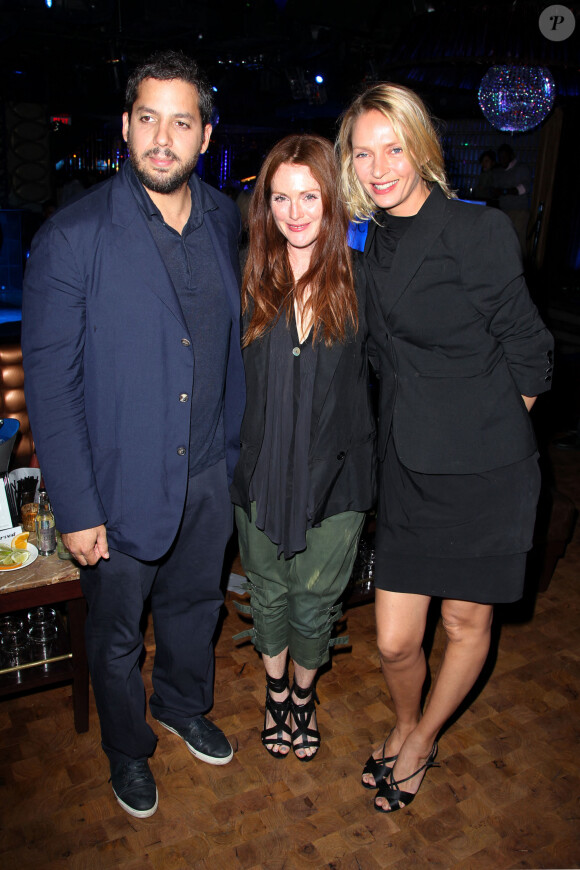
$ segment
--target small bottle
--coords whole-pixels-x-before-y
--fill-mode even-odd
[[[35,520],[38,552],[43,556],[47,556],[55,552],[56,548],[56,528],[55,519],[45,490],[41,490],[40,495],[39,510]]]

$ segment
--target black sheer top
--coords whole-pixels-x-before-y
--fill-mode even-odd
[[[318,350],[310,335],[303,343],[299,343],[295,318],[288,325],[282,316],[271,331],[264,438],[250,486],[250,500],[256,502],[256,524],[278,547],[278,556],[283,555],[287,559],[306,548],[306,532],[312,525],[313,505],[308,503],[309,476],[308,460],[314,380]]]

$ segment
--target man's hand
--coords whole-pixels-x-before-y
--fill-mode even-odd
[[[70,533],[62,534],[62,541],[73,557],[78,561],[81,566],[94,565],[102,558],[108,559],[109,557],[106,530],[104,524],[97,527]]]

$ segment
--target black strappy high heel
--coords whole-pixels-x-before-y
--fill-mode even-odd
[[[439,767],[440,765],[434,761],[438,750],[438,745],[435,741],[431,752],[425,764],[408,776],[398,781],[394,779],[393,769],[385,780],[384,780],[377,793],[374,804],[375,808],[378,812],[387,813],[396,811],[405,807],[411,803],[418,792],[411,793],[400,790],[399,785],[412,779],[424,770],[427,770],[432,767]],[[386,809],[376,803],[376,799],[380,797],[386,799],[389,805],[389,809]]]
[[[300,687],[294,679],[290,700],[290,707],[295,727],[291,734],[292,748],[299,761],[308,762],[314,758],[321,744],[321,736],[318,728],[311,728],[310,724],[315,713],[315,700],[318,701],[314,688],[314,682],[307,688]],[[299,749],[312,749],[317,750],[310,755],[301,756],[296,754]],[[301,705],[296,703],[292,698],[292,694],[303,701],[311,694],[310,700]],[[295,742],[298,738],[302,738],[299,743]]]
[[[396,762],[398,755],[389,756],[385,756],[385,747],[392,733],[392,729],[383,744],[382,757],[376,759],[372,754],[367,761],[363,770],[362,775],[368,774],[373,776],[375,783],[374,786],[361,778],[361,785],[367,789],[378,789]]]
[[[290,712],[290,694],[283,701],[274,701],[269,692],[280,693],[290,688],[287,674],[280,678],[274,678],[266,674],[266,696],[265,705],[264,728],[261,733],[261,741],[268,752],[276,759],[286,758],[292,745],[290,739],[291,731],[288,719]],[[288,747],[288,752],[281,752],[272,748],[276,745]],[[275,723],[271,727],[266,726],[268,712]]]

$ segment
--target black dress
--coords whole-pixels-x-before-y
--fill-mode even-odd
[[[517,463],[478,474],[424,474],[405,468],[398,456],[391,436],[381,468],[376,540],[375,586],[380,589],[486,603],[513,602],[522,596],[527,553],[531,546],[540,481],[537,453]],[[401,218],[382,213],[378,217],[381,226],[367,255],[369,268],[377,293],[389,293],[388,273],[400,238],[413,221],[413,217]]]

